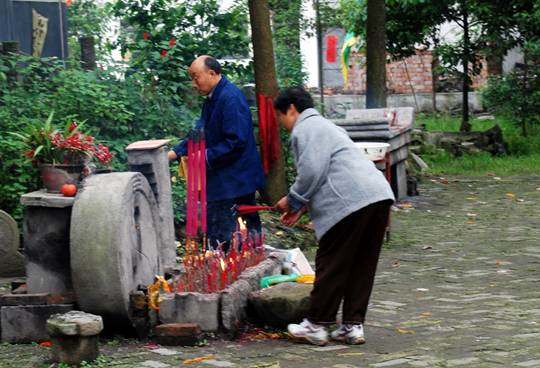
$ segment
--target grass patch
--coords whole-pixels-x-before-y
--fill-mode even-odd
[[[440,174],[463,175],[498,175],[502,176],[538,174],[540,170],[540,127],[534,126],[529,128],[530,136],[524,137],[521,133],[521,129],[510,120],[497,116],[495,120],[487,120],[471,119],[473,131],[484,131],[491,128],[497,124],[502,128],[504,140],[508,145],[508,154],[496,157],[486,153],[455,157],[446,152],[439,152],[422,155],[423,159],[430,165],[429,173]],[[427,131],[438,131],[455,132],[459,131],[460,117],[455,117],[448,114],[419,114],[416,119],[416,126],[425,125]]]
[[[494,157],[487,153],[483,154],[467,155],[456,158],[446,152],[443,152],[432,155],[424,155],[423,158],[430,167],[429,172],[435,174],[462,175],[470,176],[485,175],[505,176],[516,175],[528,175],[540,173],[540,154],[536,154],[513,156],[508,155],[499,157]]]

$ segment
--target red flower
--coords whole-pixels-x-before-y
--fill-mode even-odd
[[[166,50],[162,50],[160,54],[161,57],[165,57],[168,53],[168,51]]]
[[[148,32],[145,31],[143,34],[143,38],[144,40],[148,40],[149,39],[149,35]]]
[[[73,132],[77,127],[78,126],[76,122],[72,122],[70,125],[69,130],[69,132]]]
[[[175,45],[177,41],[173,38],[169,41],[169,46],[171,46],[171,47]]]

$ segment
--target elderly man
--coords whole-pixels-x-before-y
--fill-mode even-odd
[[[242,92],[221,73],[221,66],[215,58],[206,55],[198,57],[191,65],[189,71],[193,87],[201,95],[206,97],[203,106],[201,116],[195,128],[204,130],[206,142],[207,198],[207,214],[208,237],[211,246],[215,248],[220,242],[227,249],[231,235],[236,229],[236,219],[232,216],[231,209],[235,204],[255,204],[255,191],[264,185],[264,175],[261,161],[255,143],[251,113],[246,99]],[[185,139],[167,154],[171,161],[187,154],[187,140]],[[260,233],[261,225],[257,214],[246,216],[247,226],[250,231]]]

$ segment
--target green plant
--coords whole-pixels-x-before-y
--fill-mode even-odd
[[[529,136],[534,126],[540,125],[540,53],[535,47],[528,47],[529,58],[525,65],[504,76],[490,78],[489,83],[482,93],[485,105],[492,109],[496,112],[512,120],[515,124],[521,128],[521,132],[524,137]]]

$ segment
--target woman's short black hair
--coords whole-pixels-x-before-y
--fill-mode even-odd
[[[314,103],[312,98],[310,94],[301,87],[298,86],[294,87],[290,87],[284,90],[275,98],[274,103],[274,108],[285,114],[292,103],[295,107],[299,113],[303,112],[305,109],[314,107]]]
[[[204,60],[204,62],[205,66],[211,70],[212,70],[217,74],[221,74],[221,66],[217,59],[213,58],[215,57],[207,56]]]

